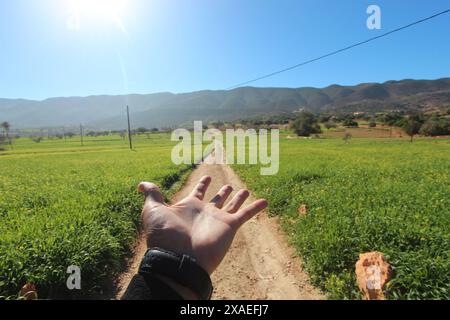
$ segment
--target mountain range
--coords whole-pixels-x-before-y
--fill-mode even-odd
[[[338,112],[377,112],[389,110],[421,110],[426,111],[450,107],[450,77],[434,80],[411,80],[389,81],[382,83],[365,83],[353,86],[331,85],[325,88],[304,87],[300,88],[268,88],[244,87],[231,90],[204,91],[176,94],[171,93],[137,94],[114,96],[103,95],[99,96],[52,98],[42,101],[19,99],[0,99],[0,122],[9,121],[13,128],[40,128],[77,125],[81,123],[90,128],[103,129],[122,129],[126,127],[126,105],[130,106],[132,127],[171,127],[196,120],[211,121],[225,121],[270,114],[277,114],[304,109],[319,112],[328,110]]]

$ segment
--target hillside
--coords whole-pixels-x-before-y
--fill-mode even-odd
[[[383,83],[366,83],[353,86],[332,85],[322,89],[306,87],[302,88],[265,88],[245,87],[227,91],[201,91],[181,94],[163,93],[143,95],[103,96],[53,98],[42,101],[0,99],[0,121],[8,121],[16,128],[52,127],[82,123],[92,128],[105,129],[120,129],[126,127],[125,105],[131,105],[133,127],[160,127],[177,125],[198,120],[208,121],[225,120],[233,120],[257,115],[290,112],[303,108],[314,111],[337,110],[354,112],[358,111],[409,110],[413,109],[424,110],[439,108],[446,108],[450,106],[450,77],[436,80],[412,80],[390,81]]]

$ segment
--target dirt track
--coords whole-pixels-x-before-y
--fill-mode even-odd
[[[302,271],[300,260],[294,256],[294,252],[287,244],[274,218],[269,218],[265,213],[261,213],[248,222],[240,229],[230,249],[222,263],[212,276],[214,287],[213,299],[323,299],[323,295],[315,288],[308,283],[308,276]],[[200,164],[196,170],[191,174],[186,184],[173,198],[173,202],[179,201],[191,192],[193,188],[201,177],[207,175],[213,178],[205,199],[211,199],[223,185],[228,184],[234,187],[233,194],[245,186],[231,168],[225,165],[214,165]],[[129,270],[119,278],[119,292],[117,297],[121,296],[131,278],[136,272],[140,261],[146,249],[145,241],[139,240],[136,246],[134,256],[130,264]],[[251,195],[247,202],[253,201],[255,197]]]

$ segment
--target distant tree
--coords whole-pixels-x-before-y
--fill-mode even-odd
[[[152,127],[151,132],[159,132],[159,129],[157,128],[153,128]]]
[[[70,138],[74,137],[76,134],[72,132],[66,132],[65,135]]]
[[[375,128],[377,124],[376,123],[375,119],[372,118],[369,122],[369,127],[371,128]]]
[[[1,151],[5,150],[6,138],[4,136],[0,136],[0,151]]]
[[[40,143],[43,139],[43,137],[41,136],[33,136],[31,137],[32,141],[34,141],[36,143]]]
[[[336,128],[337,126],[337,125],[334,121],[330,120],[326,122],[325,123],[324,125],[326,129]]]
[[[9,122],[4,121],[6,122],[1,123],[0,127],[1,126],[3,130],[4,144],[9,143],[9,144],[12,148],[12,140],[9,134],[11,126],[9,123]]]
[[[210,123],[212,124],[211,125],[216,128],[223,126],[225,124],[221,121],[214,121]]]
[[[2,127],[3,131],[3,136],[6,137],[7,140],[9,136],[10,125],[9,123],[5,121],[6,122],[2,122],[0,125]]]
[[[337,113],[335,117],[335,121],[340,122],[342,122],[346,120],[347,119],[354,119],[354,116],[351,114],[341,113]]]
[[[380,118],[380,121],[386,125],[390,126],[394,126],[397,123],[403,119],[403,115],[397,112],[390,112],[388,113],[382,114]]]
[[[419,133],[426,136],[433,136],[446,135],[450,134],[450,132],[449,128],[450,122],[448,119],[444,118],[440,118],[435,115],[431,117],[421,126]]]
[[[322,114],[318,117],[320,118],[318,119],[320,123],[324,123],[324,124],[330,121],[331,117],[331,115],[329,114]]]
[[[314,114],[310,112],[306,111],[302,111],[294,122],[293,121],[292,127],[295,133],[299,136],[309,136],[312,134],[320,133],[322,132],[318,123],[318,120]]]
[[[412,114],[407,117],[403,122],[403,126],[402,127],[405,132],[410,136],[410,140],[412,143],[414,135],[418,134],[421,128],[424,121],[423,120],[423,115],[419,114]]]
[[[139,134],[143,134],[147,132],[148,130],[147,128],[143,127],[138,127],[140,128],[136,129],[136,133]]]
[[[345,143],[349,143],[349,141],[350,141],[352,137],[351,133],[347,132],[346,131],[343,137],[343,141],[344,139]]]
[[[346,118],[343,122],[343,126],[348,127],[358,127],[358,122],[357,122],[354,120],[350,118]]]

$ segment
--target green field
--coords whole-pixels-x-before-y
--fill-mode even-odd
[[[439,140],[423,139],[410,143],[403,139],[353,139],[347,144],[340,139],[283,139],[280,145],[280,172],[274,176],[259,176],[259,168],[252,166],[233,166],[257,196],[269,199],[270,213],[279,216],[282,224],[299,254],[303,257],[306,268],[315,284],[323,288],[330,298],[360,298],[354,275],[354,267],[360,253],[378,250],[385,253],[394,270],[394,276],[387,288],[387,297],[391,299],[450,299],[450,139]],[[306,217],[299,215],[298,209],[303,204],[308,206]]]
[[[298,139],[284,132],[280,147],[280,172],[274,176],[260,176],[259,166],[234,165],[235,169],[257,195],[269,199],[271,214],[278,216],[293,245],[302,257],[314,284],[323,288],[330,298],[361,298],[355,281],[354,266],[360,253],[377,250],[385,253],[394,270],[394,276],[387,286],[387,297],[391,299],[450,299],[450,293],[450,139],[419,139],[412,144],[406,139],[353,138],[348,144],[341,139]],[[117,136],[89,138],[80,146],[79,136],[69,140],[53,139],[36,143],[26,138],[17,139],[12,149],[0,153],[0,296],[16,298],[20,287],[29,282],[36,283],[40,298],[62,298],[109,297],[112,279],[124,266],[124,260],[136,235],[143,197],[136,192],[136,184],[143,179],[158,182],[167,198],[181,186],[191,166],[177,167],[171,163],[170,154],[173,144],[166,133],[135,137],[135,151],[129,151],[127,141]],[[80,265],[82,273],[82,291],[69,292],[66,288],[67,269],[71,265]],[[307,216],[301,216],[298,211],[300,205],[307,205]]]
[[[135,139],[135,150],[130,152],[126,141],[117,136],[102,137],[86,139],[81,147],[79,138],[64,140],[46,140],[36,143],[27,138],[17,139],[12,149],[0,154],[0,297],[16,297],[21,286],[28,282],[36,284],[40,298],[72,296],[66,288],[67,267],[71,265],[81,266],[82,290],[76,292],[76,298],[107,295],[114,274],[123,268],[123,260],[135,238],[143,199],[136,190],[136,185],[142,180],[153,181],[161,185],[166,196],[170,196],[180,185],[190,167],[186,166],[177,167],[169,160],[172,145],[167,134],[152,134],[149,139],[144,136]]]

